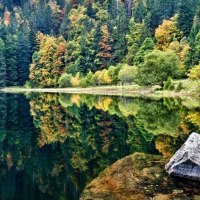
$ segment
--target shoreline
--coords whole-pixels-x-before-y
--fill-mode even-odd
[[[120,96],[130,96],[150,97],[174,97],[172,98],[179,97],[193,97],[198,98],[199,96],[198,94],[185,91],[181,92],[169,91],[155,91],[151,88],[139,88],[135,86],[101,86],[103,87],[98,87],[78,88],[27,88],[13,87],[1,88],[0,91],[2,93],[55,93],[76,94],[82,94],[99,95]]]

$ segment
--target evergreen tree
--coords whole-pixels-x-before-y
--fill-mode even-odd
[[[6,66],[5,51],[5,46],[4,42],[0,37],[0,88],[3,87],[7,86],[6,85]]]
[[[126,33],[128,29],[128,21],[126,15],[124,6],[119,1],[118,3],[118,15],[114,17],[116,18],[112,20],[111,19],[109,26],[110,27],[113,40],[112,45],[112,54],[110,62],[110,64],[114,65],[122,61],[125,56],[127,52],[126,37]]]
[[[141,23],[136,23],[133,17],[130,21],[129,26],[129,33],[126,35],[127,43],[128,52],[126,56],[126,61],[131,67],[134,63],[134,59],[135,55],[137,52],[141,44],[142,40],[142,30],[143,24]]]
[[[149,53],[150,51],[154,49],[154,43],[152,39],[150,38],[146,38],[142,45],[139,49],[135,56],[134,60],[134,64],[137,65],[139,65],[144,62],[145,55]]]
[[[183,32],[185,36],[188,36],[192,27],[194,15],[195,15],[196,8],[198,1],[199,0],[191,0],[189,1],[181,0],[180,7],[179,6],[178,21],[178,28]]]
[[[18,72],[17,67],[18,63],[17,59],[18,49],[18,39],[16,35],[13,35],[9,34],[6,36],[5,47],[5,53],[6,61],[7,69],[6,67],[7,81],[7,86],[17,86],[18,84]]]
[[[134,15],[135,21],[141,23],[145,17],[146,15],[146,10],[143,3],[143,0],[138,0],[136,9],[134,13]]]
[[[28,80],[29,72],[29,65],[31,62],[31,47],[29,35],[25,29],[24,32],[20,32],[18,36],[18,67],[17,65],[19,84],[23,86],[26,82]]]

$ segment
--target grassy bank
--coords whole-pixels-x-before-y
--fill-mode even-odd
[[[178,92],[174,90],[171,91],[167,90],[159,90],[157,86],[149,87],[144,87],[136,85],[116,86],[101,86],[97,87],[79,88],[30,88],[16,87],[12,87],[0,89],[1,92],[14,93],[35,92],[59,93],[66,93],[73,94],[77,93],[82,94],[88,94],[107,95],[128,96],[139,96],[160,97],[169,97],[188,96],[192,96],[199,97],[200,93],[200,81],[180,80],[173,81],[175,88],[176,88],[180,81],[182,85],[182,89]]]

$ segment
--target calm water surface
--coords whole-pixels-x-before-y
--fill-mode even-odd
[[[164,165],[184,142],[192,131],[200,132],[200,99],[193,99],[165,99],[155,100],[134,98],[82,95],[48,94],[31,94],[27,95],[5,94],[0,94],[0,199],[4,200],[17,199],[55,200],[102,199],[144,199],[159,198],[159,194],[170,199],[195,199],[200,197],[200,185],[194,182],[187,186],[187,181],[175,178],[169,179],[162,170]],[[109,180],[121,181],[128,176],[125,174],[136,163],[138,168],[131,169],[132,179],[121,187],[112,185]],[[131,156],[132,162],[123,162],[125,156]],[[114,177],[117,169],[119,179]],[[140,189],[137,188],[138,181],[140,181]],[[106,184],[111,184],[108,188]]]

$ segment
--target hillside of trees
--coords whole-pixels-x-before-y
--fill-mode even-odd
[[[167,81],[168,85],[164,87],[170,87],[170,83],[171,79],[178,79],[189,78],[193,80],[200,80],[200,0],[123,0],[12,0],[0,0],[0,87],[21,86],[46,88],[53,87],[82,87],[103,85],[130,84],[134,82],[140,85],[163,85]]]

